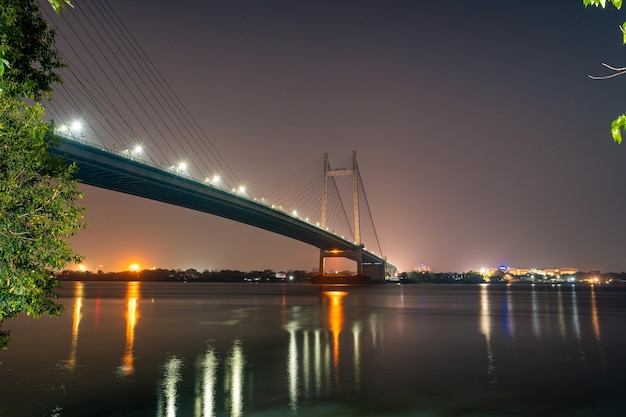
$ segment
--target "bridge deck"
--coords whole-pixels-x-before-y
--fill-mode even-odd
[[[76,162],[79,168],[77,177],[85,184],[142,197],[207,213],[230,219],[257,227],[310,244],[321,249],[347,251],[359,249],[356,245],[316,226],[256,201],[195,180],[155,166],[128,158],[117,153],[88,144],[58,136],[58,145],[48,151],[53,155],[61,156],[69,162]],[[381,257],[364,250],[362,256],[364,263],[381,264],[385,262]]]

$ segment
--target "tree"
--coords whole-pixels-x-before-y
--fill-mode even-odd
[[[67,238],[77,232],[83,225],[83,208],[75,204],[82,196],[73,177],[77,166],[69,166],[48,154],[48,148],[54,145],[53,125],[45,122],[43,118],[45,110],[38,101],[43,96],[51,97],[53,83],[61,81],[57,70],[63,67],[61,56],[54,48],[54,32],[49,30],[37,0],[2,0],[0,11],[0,50],[2,61],[0,72],[1,89],[0,94],[0,320],[16,317],[21,311],[36,318],[44,314],[58,315],[62,306],[53,300],[57,283],[51,272],[73,261],[78,262],[82,258],[67,244]],[[56,11],[66,0],[49,0]]]
[[[626,114],[622,114],[612,121],[611,126],[611,135],[616,143],[621,144],[622,140],[622,130],[626,128]],[[590,5],[605,8],[608,3],[612,4],[618,11],[622,6],[623,0],[583,0],[583,5],[586,7]],[[596,77],[598,76],[590,76],[594,79],[606,79],[621,75],[626,74],[626,67],[619,68],[603,63],[603,65],[613,71],[615,72],[612,75]],[[625,22],[619,27],[622,33],[622,42],[626,45],[626,22]]]

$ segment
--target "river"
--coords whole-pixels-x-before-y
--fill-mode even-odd
[[[145,283],[139,282],[65,282],[59,293],[66,312],[59,318],[6,320],[2,327],[12,333],[8,351],[0,351],[0,417],[151,416],[164,417],[263,416],[626,416],[626,289],[599,286],[545,285],[382,285],[366,287],[326,287],[292,284]]]

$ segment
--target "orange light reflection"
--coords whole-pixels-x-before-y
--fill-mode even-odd
[[[138,299],[140,295],[140,282],[134,281],[127,284],[127,306],[126,319],[127,323],[126,332],[126,340],[125,353],[122,359],[122,363],[121,370],[124,376],[128,376],[132,375],[134,371],[134,355],[133,351],[134,345],[135,327],[139,318],[138,307]]]
[[[77,347],[79,331],[79,327],[82,316],[81,311],[82,307],[83,289],[83,282],[75,282],[75,301],[73,314],[72,333],[72,339],[71,343],[70,356],[67,363],[67,369],[74,371],[76,365],[76,361]]]
[[[329,300],[328,326],[333,338],[333,366],[335,378],[335,382],[338,382],[338,370],[340,346],[339,343],[339,338],[343,325],[343,299],[347,294],[346,292],[338,291],[325,291],[324,294]]]

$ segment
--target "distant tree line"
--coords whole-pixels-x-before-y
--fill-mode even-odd
[[[99,271],[95,272],[66,270],[55,276],[60,281],[135,281],[158,282],[273,282],[297,282],[309,280],[314,273],[298,270],[290,270],[286,272],[275,272],[269,269],[258,271],[245,272],[237,270],[205,270],[201,272],[194,269],[179,270],[162,269],[148,269],[140,271],[107,272]]]
[[[425,283],[448,284],[473,284],[485,282],[482,274],[472,271],[464,273],[448,272],[441,272],[437,273],[433,272],[420,272],[414,271],[412,272],[405,272],[400,274],[400,281],[404,283]]]

